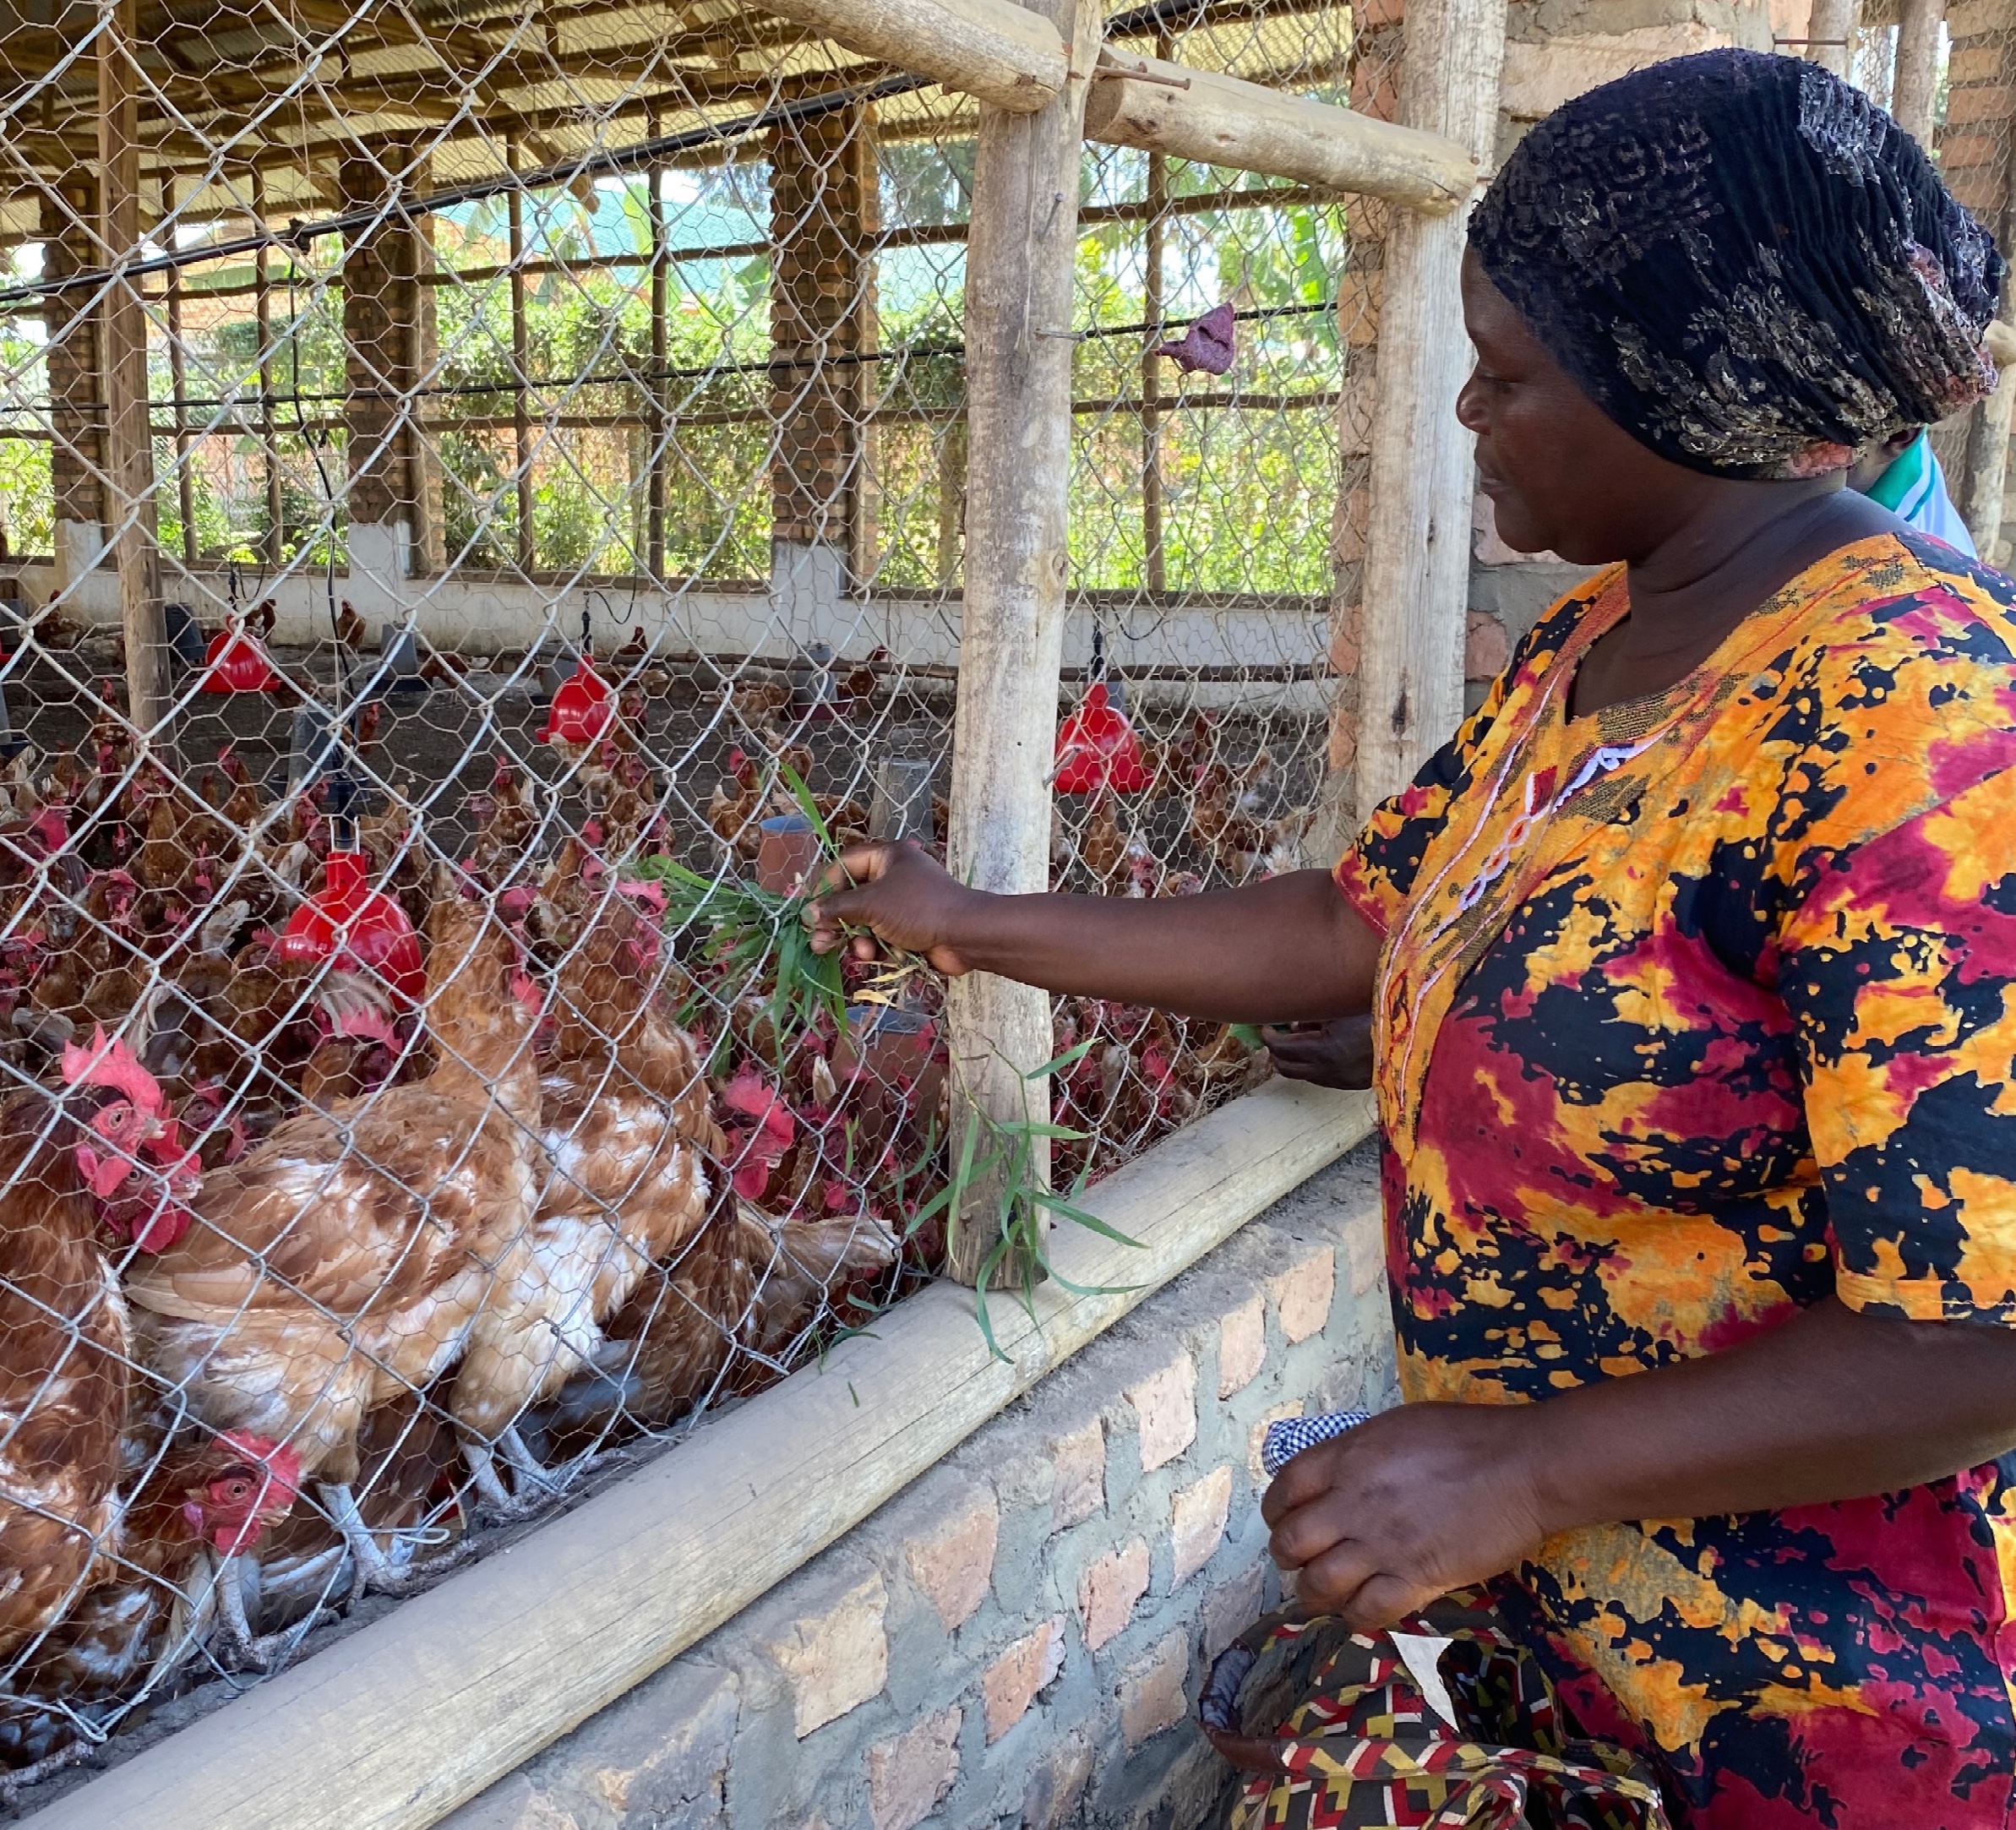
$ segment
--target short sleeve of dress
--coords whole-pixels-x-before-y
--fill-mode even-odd
[[[2009,835],[2016,832],[2016,770],[2003,769],[1928,810],[1831,858],[1781,930],[1778,986],[1790,1013],[1805,1081],[1808,1127],[1827,1201],[1839,1298],[1851,1309],[1910,1319],[2016,1323],[2016,872]]]
[[[1455,735],[1425,763],[1408,787],[1377,807],[1334,869],[1335,881],[1353,907],[1381,935],[1389,934],[1409,897],[1424,856],[1471,776],[1478,751],[1505,702],[1510,669],[1496,681],[1483,703],[1461,726]]]

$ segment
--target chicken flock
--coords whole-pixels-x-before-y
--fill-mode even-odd
[[[567,1484],[586,1457],[782,1375],[822,1332],[861,1319],[934,1266],[942,1237],[913,1218],[946,1184],[949,1106],[936,982],[918,974],[893,997],[847,961],[847,1010],[781,1023],[776,983],[733,969],[707,931],[670,933],[651,860],[705,850],[726,871],[756,862],[766,820],[803,810],[811,753],[786,738],[787,705],[741,688],[733,712],[753,737],[704,809],[705,848],[673,832],[677,800],[641,751],[642,699],[626,698],[597,741],[558,749],[589,814],[563,833],[542,786],[506,757],[464,807],[453,861],[402,805],[352,821],[346,839],[422,943],[423,997],[340,950],[332,959],[294,945],[288,918],[324,885],[335,840],[325,780],[273,798],[231,748],[177,779],[132,749],[110,702],[74,753],[19,755],[0,780],[0,1758],[24,1775],[60,1762],[126,1704],[219,1669],[261,1669],[350,1599],[408,1588],[467,1551],[475,1523],[524,1518]],[[1060,1005],[1058,1108],[1064,1173],[1096,1174],[1256,1077],[1257,1056],[1231,1031],[1084,999]],[[1158,753],[1158,785],[1193,792],[1192,835],[1212,859],[1244,877],[1289,841],[1250,810],[1266,758],[1236,778],[1213,762],[1203,722]],[[1077,855],[1095,877],[1131,895],[1183,894],[1197,885],[1157,866],[1099,803]],[[835,843],[866,835],[864,809],[824,795],[815,808]]]

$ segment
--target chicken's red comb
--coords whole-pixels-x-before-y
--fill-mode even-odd
[[[158,1115],[166,1105],[162,1088],[121,1038],[107,1038],[101,1024],[95,1027],[90,1044],[84,1048],[66,1043],[61,1057],[60,1073],[66,1087],[88,1086],[109,1088],[125,1093],[137,1108]]]
[[[301,1457],[296,1448],[252,1431],[221,1432],[215,1439],[216,1445],[246,1460],[262,1465],[269,1474],[274,1491],[269,1499],[263,1499],[262,1510],[274,1499],[283,1499],[289,1506],[298,1494],[301,1479]]]

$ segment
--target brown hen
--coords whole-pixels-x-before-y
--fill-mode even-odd
[[[440,1060],[428,1078],[286,1119],[254,1151],[205,1178],[196,1226],[130,1282],[142,1337],[155,1365],[213,1428],[249,1430],[292,1446],[349,1539],[362,1586],[398,1587],[349,1491],[359,1469],[358,1431],[367,1413],[434,1380],[458,1359],[482,1309],[517,1277],[542,1163],[538,1072],[531,1040],[537,1014],[509,934],[484,906],[448,896],[431,915],[429,1024]]]
[[[546,1398],[592,1358],[602,1340],[601,1323],[627,1300],[654,1264],[682,1249],[703,1224],[710,1191],[703,1157],[720,1152],[721,1137],[709,1114],[709,1091],[692,1043],[654,998],[662,940],[651,918],[654,886],[625,885],[643,893],[640,903],[602,880],[581,922],[565,912],[583,904],[577,852],[570,847],[547,879],[530,924],[552,941],[573,943],[558,972],[552,1043],[541,1081],[542,1125],[551,1164],[518,1273],[477,1317],[449,1407],[471,1437],[471,1462],[486,1502],[505,1510],[524,1500],[540,1473],[515,1427],[527,1406]],[[495,1441],[520,1474],[518,1501],[507,1495],[486,1451]]]
[[[63,1097],[24,1091],[0,1105],[0,1662],[55,1622],[104,1571],[118,1544],[121,1445],[130,1397],[132,1339],[128,1307],[101,1240],[108,1237],[95,1202],[117,1194],[131,1173],[131,1157],[164,1136],[160,1091],[123,1046],[98,1039],[93,1049],[66,1051]]]

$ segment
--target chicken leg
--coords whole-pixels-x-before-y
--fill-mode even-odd
[[[352,1566],[352,1581],[349,1599],[353,1603],[373,1593],[400,1593],[413,1581],[411,1567],[400,1568],[378,1545],[375,1536],[363,1519],[348,1483],[321,1484],[319,1491],[331,1522],[341,1533],[349,1550]]]
[[[334,1608],[317,1607],[307,1617],[282,1630],[262,1636],[254,1635],[245,1604],[244,1581],[248,1567],[238,1555],[226,1555],[215,1562],[213,1588],[221,1661],[227,1669],[263,1674],[271,1671],[317,1627],[338,1618]]]
[[[501,1432],[493,1444],[471,1439],[464,1442],[463,1453],[483,1510],[499,1522],[513,1522],[529,1517],[543,1506],[559,1490],[559,1486],[525,1443],[515,1424]],[[496,1466],[499,1453],[512,1472],[512,1483],[508,1489]]]

